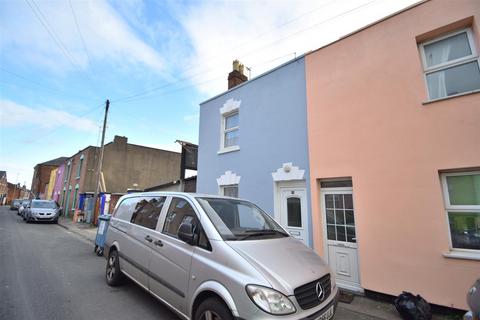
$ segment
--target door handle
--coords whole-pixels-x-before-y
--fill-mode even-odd
[[[145,240],[149,242],[152,242],[153,240],[148,234],[146,237],[145,235]]]
[[[160,240],[155,240],[154,243],[156,246],[163,247],[163,242]]]

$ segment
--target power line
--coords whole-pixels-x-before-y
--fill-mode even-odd
[[[85,41],[78,23],[77,19],[71,0],[68,1],[68,2],[70,6],[74,20],[75,24],[81,40],[82,45],[86,53],[88,60],[88,61],[90,65],[92,60],[86,45]]]
[[[323,24],[346,15],[352,12],[365,7],[370,6],[370,5],[379,0],[374,0],[367,3],[341,13],[337,15],[324,20],[311,26],[297,31],[286,36],[269,43],[265,45],[263,45],[257,48],[242,55],[244,57],[245,57],[253,53],[263,49],[271,46],[279,42],[291,37],[299,34]]]
[[[78,71],[81,73],[83,72],[74,58],[70,53],[58,36],[55,33],[53,29],[48,22],[48,21],[34,0],[30,0],[33,4],[33,7],[29,0],[25,0],[25,1],[29,6],[39,22],[40,22],[55,43],[60,49],[67,59],[74,67]],[[87,81],[87,83],[93,90],[96,94],[96,88],[92,85],[90,76],[86,72],[85,75],[90,81]]]
[[[251,39],[244,42],[239,45],[236,45],[228,49],[228,51],[240,48],[255,40],[284,26],[290,24],[295,21],[303,17],[313,13],[328,6],[337,0],[332,0],[321,6],[315,9],[306,12],[294,18],[283,23],[279,24],[268,30],[264,32],[258,34]],[[112,102],[117,102],[125,100],[146,94],[150,93],[151,91],[163,89],[164,88],[176,84],[180,82],[187,81],[200,75],[203,75],[208,68],[204,68],[195,74],[184,77],[172,83],[166,84],[146,90],[127,96],[112,100]],[[209,59],[210,62],[215,58],[222,56],[222,54],[217,54]],[[182,72],[181,75],[186,75],[188,72]],[[227,52],[227,50],[224,50],[223,53]]]
[[[343,12],[335,16],[331,17],[313,25],[303,29],[297,31],[286,36],[278,39],[265,45],[263,45],[242,55],[244,57],[249,55],[255,52],[262,50],[275,44],[283,40],[304,32],[310,29],[317,27],[322,24],[339,18],[352,12],[368,6],[379,0],[373,0],[369,2],[361,5],[349,10]],[[147,95],[151,93],[176,84],[186,81],[188,81],[200,75],[204,75],[206,70],[205,70],[189,76],[181,78],[173,83],[169,83],[156,87],[139,92],[135,94],[124,97],[118,99],[112,100],[112,102],[129,101],[134,101],[138,99],[131,100],[131,99],[142,96]],[[283,24],[279,25],[280,26],[288,24],[302,17],[320,9],[330,4],[332,2],[328,2],[327,5],[321,7],[306,13],[302,14],[302,15],[290,20]],[[275,28],[263,33],[262,35],[266,34],[276,29]],[[241,47],[251,41],[248,41],[240,45]],[[185,74],[188,72],[184,72],[181,74]],[[280,58],[276,58],[275,60]]]
[[[81,99],[96,101],[99,99],[95,99],[86,97],[79,96],[51,87],[44,84],[28,78],[24,76],[9,70],[5,69],[4,67],[0,66],[0,70],[4,72],[12,75],[23,80],[52,91],[55,91],[61,94],[76,98]],[[19,84],[14,84],[17,85]]]

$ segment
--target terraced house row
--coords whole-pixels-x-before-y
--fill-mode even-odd
[[[455,1],[431,0],[410,7],[248,81],[237,62],[229,76],[229,90],[201,103],[197,188],[199,192],[228,195],[252,200],[274,216],[290,233],[315,249],[333,267],[339,286],[355,291],[369,291],[395,295],[406,289],[423,295],[429,302],[444,306],[466,309],[465,295],[469,287],[479,275],[480,265],[480,72],[479,59],[480,29],[480,6],[476,0]]]

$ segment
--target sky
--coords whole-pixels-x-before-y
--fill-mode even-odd
[[[238,59],[248,68],[247,75],[252,78],[302,54],[314,50],[358,29],[417,2],[419,0],[270,0],[266,1],[246,0],[228,1],[106,0],[0,0],[0,170],[6,170],[9,182],[31,185],[34,165],[63,156],[69,157],[89,145],[99,145],[106,98],[111,100],[105,142],[112,142],[114,135],[127,136],[129,142],[163,149],[180,151],[179,145],[173,142],[178,139],[198,143],[199,103],[227,90],[227,77],[234,59]]]

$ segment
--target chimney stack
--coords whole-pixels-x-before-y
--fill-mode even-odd
[[[233,63],[233,68],[232,72],[229,73],[228,78],[228,89],[230,89],[242,83],[247,81],[248,79],[246,75],[244,75],[244,65],[239,62],[238,60],[234,60]]]

